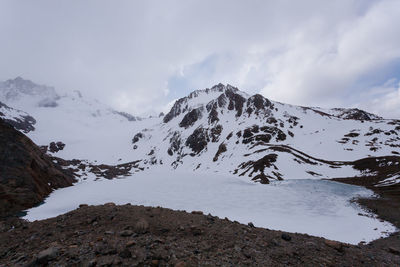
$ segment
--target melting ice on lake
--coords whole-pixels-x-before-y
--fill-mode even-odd
[[[394,226],[387,222],[382,222],[372,216],[360,216],[359,213],[368,214],[350,200],[356,197],[361,196],[365,197],[372,196],[373,192],[364,188],[325,180],[289,180],[274,182],[268,185],[262,185],[234,177],[195,173],[169,172],[158,172],[153,171],[140,173],[123,179],[78,182],[75,186],[56,190],[48,197],[43,205],[28,210],[25,219],[32,221],[56,216],[75,209],[82,203],[94,205],[112,202],[119,204],[131,203],[135,205],[160,206],[177,210],[202,210],[205,214],[209,213],[222,218],[226,217],[246,224],[251,221],[256,227],[260,227],[291,232],[305,233],[312,235],[354,244],[364,241],[368,242],[383,237],[396,230]]]

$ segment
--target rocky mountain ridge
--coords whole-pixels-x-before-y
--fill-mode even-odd
[[[394,160],[382,164],[399,164],[398,157],[400,142],[400,121],[383,119],[373,114],[357,109],[325,109],[294,106],[272,101],[258,94],[250,96],[230,85],[218,84],[210,89],[198,90],[176,101],[161,123],[145,129],[135,135],[132,140],[133,148],[141,155],[147,155],[145,161],[152,165],[169,165],[175,168],[189,168],[193,170],[221,172],[225,171],[242,176],[250,176],[253,180],[266,183],[275,179],[350,177],[366,174],[354,168],[354,161],[369,157],[394,156]],[[326,153],[335,153],[334,157]]]
[[[225,173],[264,183],[274,180],[289,179],[314,179],[364,176],[377,174],[369,169],[356,169],[357,161],[367,158],[376,158],[374,162],[380,166],[399,166],[400,144],[400,120],[388,120],[359,109],[329,109],[295,106],[272,101],[258,94],[251,96],[230,85],[217,84],[211,88],[194,91],[187,96],[177,100],[167,114],[163,116],[143,119],[121,112],[117,112],[98,102],[86,100],[79,92],[69,97],[57,97],[55,106],[25,106],[34,116],[28,117],[22,113],[15,117],[14,121],[25,119],[33,125],[33,117],[38,121],[35,125],[35,129],[27,134],[39,145],[48,146],[52,143],[63,142],[63,149],[47,150],[50,155],[62,158],[68,161],[81,160],[85,166],[93,165],[121,166],[125,163],[135,162],[133,172],[129,171],[124,174],[129,175],[140,170],[155,168],[165,168],[170,169],[183,168],[206,173],[218,172]],[[22,92],[35,87],[32,82],[17,78],[6,82],[10,88],[23,87],[17,90],[20,94],[18,105],[25,104]],[[395,184],[400,180],[396,174],[385,177]],[[45,85],[43,90],[34,89],[33,92],[50,90]],[[43,94],[37,103],[49,97]],[[52,116],[48,116],[48,108],[52,109]],[[70,165],[70,169],[75,169],[74,165]]]

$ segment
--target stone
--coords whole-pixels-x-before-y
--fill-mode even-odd
[[[120,252],[119,255],[121,258],[131,258],[132,256],[131,252],[127,249],[126,248]]]
[[[196,226],[192,225],[190,228],[191,231],[194,236],[198,236],[202,234],[203,233],[202,229]]]
[[[142,233],[142,234],[147,232],[149,228],[149,224],[148,223],[145,219],[141,218],[143,219],[139,219],[139,220],[135,225],[135,232],[138,233]]]
[[[286,241],[291,241],[292,237],[291,239],[291,236],[285,233],[284,232],[281,236],[282,239]]]
[[[93,259],[89,261],[87,266],[89,267],[93,267],[96,266],[97,262],[96,259]]]
[[[253,223],[251,222],[249,222],[248,225],[249,227],[254,228],[255,227]]]
[[[202,215],[203,215],[203,212],[201,211],[192,211],[191,214]]]
[[[345,249],[344,248],[343,244],[337,241],[329,240],[325,240],[324,243],[328,246],[335,249],[340,252],[341,252]]]
[[[124,230],[120,232],[119,235],[123,237],[128,237],[133,235],[135,233],[131,230]]]
[[[134,246],[136,243],[134,240],[131,240],[125,243],[127,244],[124,246],[129,247]]]
[[[388,250],[389,252],[393,254],[398,255],[400,256],[400,250],[393,247],[389,247]]]
[[[37,261],[40,263],[46,264],[49,261],[56,258],[58,256],[59,250],[57,247],[51,247],[38,253],[37,257]]]

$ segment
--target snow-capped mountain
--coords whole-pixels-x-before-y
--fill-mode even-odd
[[[140,119],[129,114],[116,111],[98,101],[85,98],[78,91],[65,95],[60,95],[51,87],[38,85],[20,78],[0,83],[0,100],[8,105],[1,107],[3,116],[19,118],[31,118],[32,128],[27,135],[38,144],[53,147],[48,153],[67,160],[80,159],[92,164],[110,164],[129,172],[133,167],[137,170],[166,168],[172,170],[177,168],[207,173],[217,173],[241,176],[264,183],[274,180],[286,179],[351,177],[377,173],[386,166],[399,166],[400,142],[400,120],[387,120],[370,113],[357,109],[327,109],[295,106],[272,101],[258,94],[251,96],[230,85],[219,84],[211,88],[196,91],[176,101],[169,112],[165,116]],[[113,172],[108,165],[103,168],[96,167],[96,175],[107,172]],[[389,175],[388,179],[396,180],[398,178]],[[18,113],[11,107],[23,110]]]
[[[117,111],[93,99],[84,97],[78,90],[64,95],[58,94],[53,87],[38,85],[31,81],[18,78],[0,83],[0,101],[4,103],[0,108],[0,117],[6,119],[14,125],[21,122],[32,125],[27,130],[22,129],[36,144],[46,146],[53,142],[62,142],[66,146],[61,150],[53,153],[49,151],[49,153],[65,159],[86,159],[103,163],[114,164],[121,161],[127,161],[135,155],[129,144],[133,133],[147,124],[136,125],[141,119],[126,113]]]
[[[20,77],[16,77],[18,78],[8,80],[4,82],[0,82],[0,97],[1,101],[11,104],[17,105],[16,108],[25,108],[31,105],[36,105],[40,107],[53,107],[57,106],[57,101],[61,97],[56,93],[55,88],[43,85],[38,85],[29,80],[26,80]]]
[[[377,116],[358,109],[326,109],[295,106],[271,101],[258,94],[250,96],[232,86],[219,84],[209,89],[195,91],[188,96],[177,100],[162,122],[139,132],[132,139],[133,147],[139,155],[143,155],[147,164],[171,166],[173,168],[189,168],[196,171],[227,173],[250,177],[254,180],[267,183],[272,179],[285,179],[351,177],[359,175],[367,170],[358,168],[356,161],[362,158],[398,155],[400,151],[400,121],[383,119]],[[389,160],[385,157],[380,164],[399,164],[398,158]]]

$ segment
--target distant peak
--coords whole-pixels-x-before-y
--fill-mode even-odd
[[[221,83],[217,83],[219,84],[213,86],[210,88],[196,90],[190,93],[190,94],[186,97],[190,99],[196,97],[197,97],[202,94],[219,93],[223,93],[227,91],[236,92],[240,91],[239,90],[239,89],[229,84],[225,85]]]
[[[40,106],[45,105],[43,106],[48,106],[51,101],[51,106],[55,105],[54,103],[59,97],[54,88],[44,85],[39,85],[31,81],[32,80],[25,79],[20,76],[16,77],[17,78],[6,80],[4,83],[0,84],[0,99],[6,102],[9,101],[15,101],[27,96],[29,97],[36,96],[41,98],[38,104]],[[41,101],[44,100],[44,102]]]

